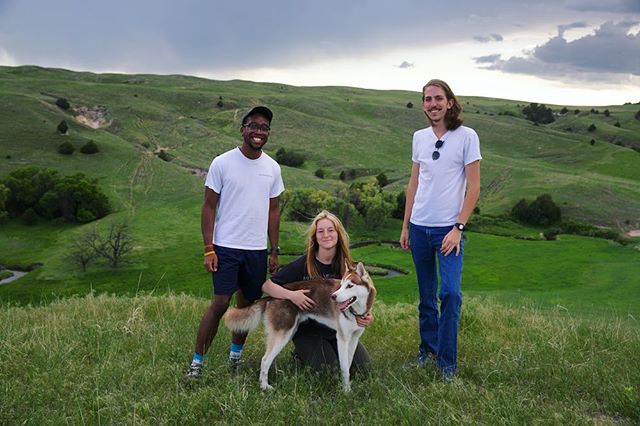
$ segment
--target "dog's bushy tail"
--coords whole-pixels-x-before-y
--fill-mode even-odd
[[[255,303],[245,308],[232,308],[228,309],[224,316],[225,325],[233,332],[246,332],[251,331],[258,327],[262,319],[266,304],[266,300],[260,300]]]

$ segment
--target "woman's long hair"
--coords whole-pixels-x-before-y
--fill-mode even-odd
[[[315,261],[319,246],[316,238],[317,226],[318,222],[323,219],[327,219],[332,222],[338,235],[338,241],[336,247],[336,252],[332,264],[332,272],[341,277],[345,272],[345,262],[351,267],[355,266],[349,250],[349,237],[342,223],[338,217],[324,209],[312,221],[308,231],[306,249],[306,265],[308,274],[310,279],[322,278]]]
[[[462,110],[462,107],[449,85],[442,80],[436,79],[432,79],[422,88],[423,98],[424,102],[424,91],[429,86],[435,86],[439,87],[444,91],[447,101],[453,100],[453,106],[449,109],[447,111],[445,115],[444,120],[447,130],[454,130],[463,124],[463,120],[459,116]],[[428,116],[426,117],[430,120]]]

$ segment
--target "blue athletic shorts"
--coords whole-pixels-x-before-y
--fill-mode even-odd
[[[267,265],[267,253],[266,249],[260,250],[249,250],[237,249],[219,246],[215,246],[215,250],[218,258],[218,270],[212,273],[214,295],[233,295],[239,288],[247,300],[252,301],[259,299],[262,295],[262,284],[266,281]]]

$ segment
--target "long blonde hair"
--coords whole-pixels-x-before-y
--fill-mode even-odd
[[[349,237],[342,223],[338,217],[324,209],[313,219],[309,228],[307,236],[306,253],[306,267],[308,275],[311,279],[318,278],[322,278],[321,274],[316,265],[315,258],[319,249],[319,245],[316,238],[317,226],[318,222],[323,219],[327,219],[332,222],[338,235],[338,242],[336,246],[336,252],[332,264],[332,270],[342,276],[345,272],[345,262],[348,263],[349,267],[353,267],[355,262],[351,256],[349,249]]]

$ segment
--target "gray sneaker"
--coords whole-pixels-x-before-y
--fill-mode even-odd
[[[185,374],[186,379],[193,379],[197,380],[202,378],[202,364],[194,363],[192,363],[189,367]]]
[[[419,368],[428,368],[435,365],[435,356],[430,353],[424,353],[420,352],[414,360],[404,365],[404,367],[408,369]]]

